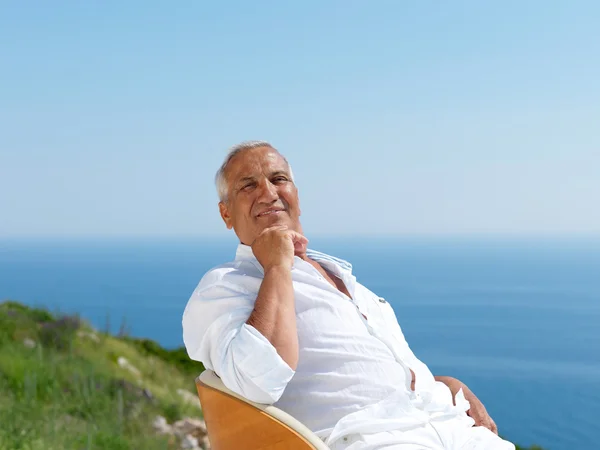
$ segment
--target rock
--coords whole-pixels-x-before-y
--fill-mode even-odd
[[[184,418],[184,419],[177,421],[172,425],[175,432],[181,435],[191,435],[197,438],[201,438],[207,435],[207,431],[205,422],[203,420],[191,418]]]
[[[180,445],[181,449],[196,450],[200,450],[200,447],[197,439],[194,437],[190,435],[185,435],[181,441]]]
[[[167,422],[165,418],[161,416],[157,416],[154,420],[152,425],[155,431],[156,431],[161,434],[171,434],[173,433],[173,429]]]
[[[77,336],[83,338],[87,338],[99,344],[100,340],[96,333],[90,332],[88,332],[81,330],[79,332],[78,330]]]
[[[23,341],[23,345],[28,348],[35,348],[37,344],[36,343],[35,341],[29,338],[25,338]]]
[[[142,392],[143,396],[149,400],[153,400],[154,398],[154,397],[150,390],[146,388],[143,388]]]
[[[182,398],[186,402],[197,406],[200,407],[200,405],[199,398],[195,395],[188,391],[183,389],[177,389],[177,392]]]
[[[158,433],[170,435],[177,438],[182,449],[195,450],[210,449],[210,444],[208,440],[206,425],[203,420],[192,418],[185,418],[175,422],[171,425],[168,424],[165,418],[161,416],[157,416],[152,425]]]
[[[129,363],[129,361],[125,358],[121,356],[121,357],[118,358],[117,363],[120,367],[129,371],[132,373],[137,376],[141,376],[141,374],[139,370]]]
[[[107,387],[109,392],[113,395],[118,394],[120,391],[124,402],[124,409],[123,411],[127,417],[132,418],[138,417],[147,404],[155,404],[156,400],[149,390],[135,385],[135,384],[123,379],[116,380],[111,380]]]

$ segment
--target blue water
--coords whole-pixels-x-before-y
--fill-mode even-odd
[[[482,399],[504,436],[523,445],[539,444],[550,450],[599,449],[600,423],[600,240],[448,239],[395,240],[351,238],[343,240],[311,239],[312,247],[349,260],[359,281],[392,303],[410,345],[419,358],[428,364],[435,374],[459,377]],[[152,338],[169,347],[181,346],[181,314],[187,300],[203,273],[213,266],[232,258],[236,248],[233,239],[225,241],[24,241],[0,242],[0,299],[12,299],[62,312],[79,312],[100,330],[126,328],[132,335]]]

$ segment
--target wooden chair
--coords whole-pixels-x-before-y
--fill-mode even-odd
[[[206,370],[195,380],[207,428],[212,450],[330,450],[311,430],[285,412],[273,406],[250,402],[226,388],[219,377],[213,371]]]

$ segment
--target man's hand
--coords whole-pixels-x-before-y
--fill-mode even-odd
[[[465,398],[470,404],[470,408],[467,413],[475,422],[475,426],[483,426],[498,435],[498,430],[496,425],[492,418],[488,414],[486,409],[482,403],[468,387],[457,379],[456,378],[439,376],[434,378],[438,381],[442,382],[448,386],[452,394],[454,403],[455,403],[455,396],[460,389],[462,388]]]
[[[281,266],[291,270],[293,263],[295,254],[305,253],[308,239],[299,233],[289,229],[285,226],[273,226],[262,231],[259,236],[255,239],[251,246],[253,253],[266,272],[273,267]]]

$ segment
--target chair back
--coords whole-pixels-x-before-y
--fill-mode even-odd
[[[248,401],[226,388],[214,372],[206,370],[195,380],[212,450],[328,450],[328,447],[305,426],[288,414],[273,406],[259,404]]]

